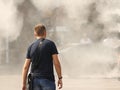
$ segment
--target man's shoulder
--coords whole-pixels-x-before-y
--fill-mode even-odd
[[[49,43],[53,43],[55,42],[49,39],[45,39],[46,42]]]
[[[35,41],[33,41],[30,45],[29,43],[29,47],[31,47],[38,42],[37,41],[36,39]]]

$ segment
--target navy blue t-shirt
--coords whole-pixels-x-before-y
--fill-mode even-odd
[[[40,74],[39,77],[40,78],[46,78],[52,80],[54,80],[54,76],[53,65],[53,60],[52,55],[54,54],[58,54],[58,51],[54,42],[50,40],[46,39],[38,39],[30,45],[27,51],[27,53],[26,58],[31,60],[33,67],[31,67],[31,72],[34,73]],[[39,62],[39,66],[36,67],[38,68],[32,68],[35,66],[36,62]]]

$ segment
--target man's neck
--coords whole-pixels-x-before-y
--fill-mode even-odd
[[[37,36],[36,39],[46,38],[44,36]]]

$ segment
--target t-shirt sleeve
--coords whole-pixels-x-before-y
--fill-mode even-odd
[[[26,59],[31,59],[30,53],[31,49],[31,46],[29,46],[27,50],[26,57]]]
[[[51,54],[53,55],[54,54],[58,54],[58,51],[56,46],[54,42],[52,42],[51,45]]]

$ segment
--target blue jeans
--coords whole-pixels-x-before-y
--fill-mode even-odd
[[[56,90],[55,82],[53,81],[51,81],[47,79],[43,79],[35,78],[33,82],[33,90]]]

